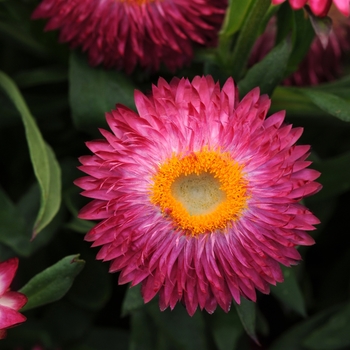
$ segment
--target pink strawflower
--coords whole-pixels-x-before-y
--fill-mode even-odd
[[[10,285],[14,277],[18,267],[18,258],[12,258],[0,263],[0,339],[6,338],[6,329],[17,325],[25,321],[26,317],[19,313],[18,310],[22,308],[27,302],[27,298],[23,293],[15,292],[10,290]]]
[[[295,247],[299,245],[311,245],[315,242],[305,231],[313,230],[319,220],[299,202],[303,197],[316,193],[322,187],[313,180],[319,177],[319,172],[306,168],[312,163],[306,160],[311,146],[295,146],[302,133],[302,128],[294,128],[284,123],[285,111],[266,117],[271,102],[267,95],[259,96],[259,89],[255,88],[240,101],[233,80],[229,78],[222,89],[210,76],[197,77],[192,80],[175,78],[168,84],[161,77],[148,98],[139,91],[135,92],[136,113],[121,104],[105,116],[112,132],[100,129],[104,139],[86,143],[93,155],[80,157],[81,170],[89,175],[76,180],[75,184],[83,189],[82,195],[94,199],[80,211],[79,218],[102,221],[87,233],[85,240],[93,242],[93,247],[102,246],[96,258],[111,262],[110,272],[120,271],[119,283],[142,284],[141,292],[146,303],[159,293],[160,309],[173,308],[181,300],[191,316],[198,306],[212,313],[218,304],[227,312],[233,298],[238,304],[241,296],[256,301],[256,289],[268,294],[270,284],[284,281],[279,264],[289,266],[295,264],[301,259]]]
[[[125,69],[128,73],[132,72],[137,64],[151,70],[158,70],[162,62],[172,71],[189,63],[193,56],[193,46],[196,44],[204,46],[212,46],[216,44],[217,34],[223,20],[228,0],[83,0],[43,0],[32,15],[32,19],[45,18],[50,19],[44,30],[51,30],[60,29],[60,42],[69,42],[72,48],[79,47],[88,52],[90,65],[95,66],[102,63],[109,68]]]
[[[329,35],[327,44],[325,46],[319,37],[315,37],[308,52],[299,65],[298,69],[283,81],[283,85],[305,86],[314,85],[318,85],[322,83],[331,81],[339,77],[342,71],[343,65],[343,60],[346,53],[350,51],[350,19],[342,17],[341,20],[333,10],[331,14],[333,22],[333,27]],[[272,18],[263,34],[258,39],[253,47],[248,66],[252,66],[262,60],[274,46],[277,29],[276,27],[275,18]]]
[[[289,0],[291,7],[295,10],[301,9],[304,5],[309,5],[312,12],[317,16],[321,17],[326,16],[332,4],[332,3],[337,7],[340,12],[346,16],[349,16],[350,12],[350,0]],[[284,2],[286,0],[272,0],[272,4],[276,5]]]

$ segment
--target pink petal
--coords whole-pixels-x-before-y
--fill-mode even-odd
[[[18,259],[16,258],[12,258],[0,263],[0,296],[2,296],[10,286],[11,283],[14,277],[18,267]]]
[[[13,309],[2,305],[0,305],[0,329],[5,329],[16,325],[25,321],[26,317]]]

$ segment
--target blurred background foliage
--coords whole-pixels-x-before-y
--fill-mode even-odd
[[[38,0],[1,0],[0,5],[0,111],[0,261],[16,255],[20,258],[20,267],[12,288],[25,292],[29,297],[29,302],[23,311],[28,319],[24,324],[8,331],[8,339],[1,341],[0,349],[29,349],[37,343],[48,349],[90,350],[128,349],[132,350],[255,349],[280,349],[350,349],[350,224],[349,220],[350,156],[350,74],[349,57],[345,57],[342,78],[312,88],[278,86],[284,78],[296,69],[308,50],[314,35],[313,27],[303,11],[292,11],[288,4],[272,7],[269,0],[231,1],[216,49],[198,49],[192,65],[176,72],[177,77],[210,74],[222,82],[232,75],[239,85],[241,97],[256,86],[272,97],[271,113],[282,109],[287,111],[287,122],[305,127],[301,142],[312,145],[313,168],[320,170],[323,190],[304,202],[320,218],[321,223],[313,234],[317,245],[299,248],[304,261],[291,269],[283,269],[285,282],[271,289],[271,295],[259,295],[257,304],[244,300],[227,314],[217,309],[213,315],[198,311],[191,319],[180,304],[172,311],[160,312],[156,300],[144,306],[138,287],[118,286],[118,274],[108,274],[108,265],[95,260],[96,249],[91,249],[82,237],[94,224],[76,218],[78,211],[86,202],[72,182],[80,175],[77,157],[89,153],[83,142],[99,136],[98,127],[106,127],[104,114],[120,103],[134,109],[133,94],[135,88],[147,93],[160,75],[169,81],[173,75],[164,69],[153,74],[139,70],[128,76],[122,72],[90,67],[84,54],[59,44],[57,32],[43,32],[44,21],[31,21],[30,16]],[[274,48],[263,60],[249,68],[247,64],[252,46],[274,14],[278,19],[278,31]]]

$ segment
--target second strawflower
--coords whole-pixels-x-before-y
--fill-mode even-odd
[[[190,63],[193,57],[194,45],[211,46],[216,45],[218,32],[221,27],[227,5],[227,0],[83,0],[43,0],[33,14],[32,19],[45,18],[49,20],[44,30],[60,30],[60,41],[69,43],[72,48],[79,47],[88,52],[89,61],[92,66],[102,64],[109,68],[123,69],[130,74],[138,64],[143,68],[154,71],[159,69],[162,63],[172,71]]]

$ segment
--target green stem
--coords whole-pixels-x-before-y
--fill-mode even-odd
[[[249,57],[252,48],[258,35],[259,31],[261,25],[264,20],[264,16],[269,8],[271,4],[271,0],[255,0],[250,9],[249,13],[246,18],[242,26],[233,51],[231,55],[230,64],[230,73],[237,82],[241,77]]]

